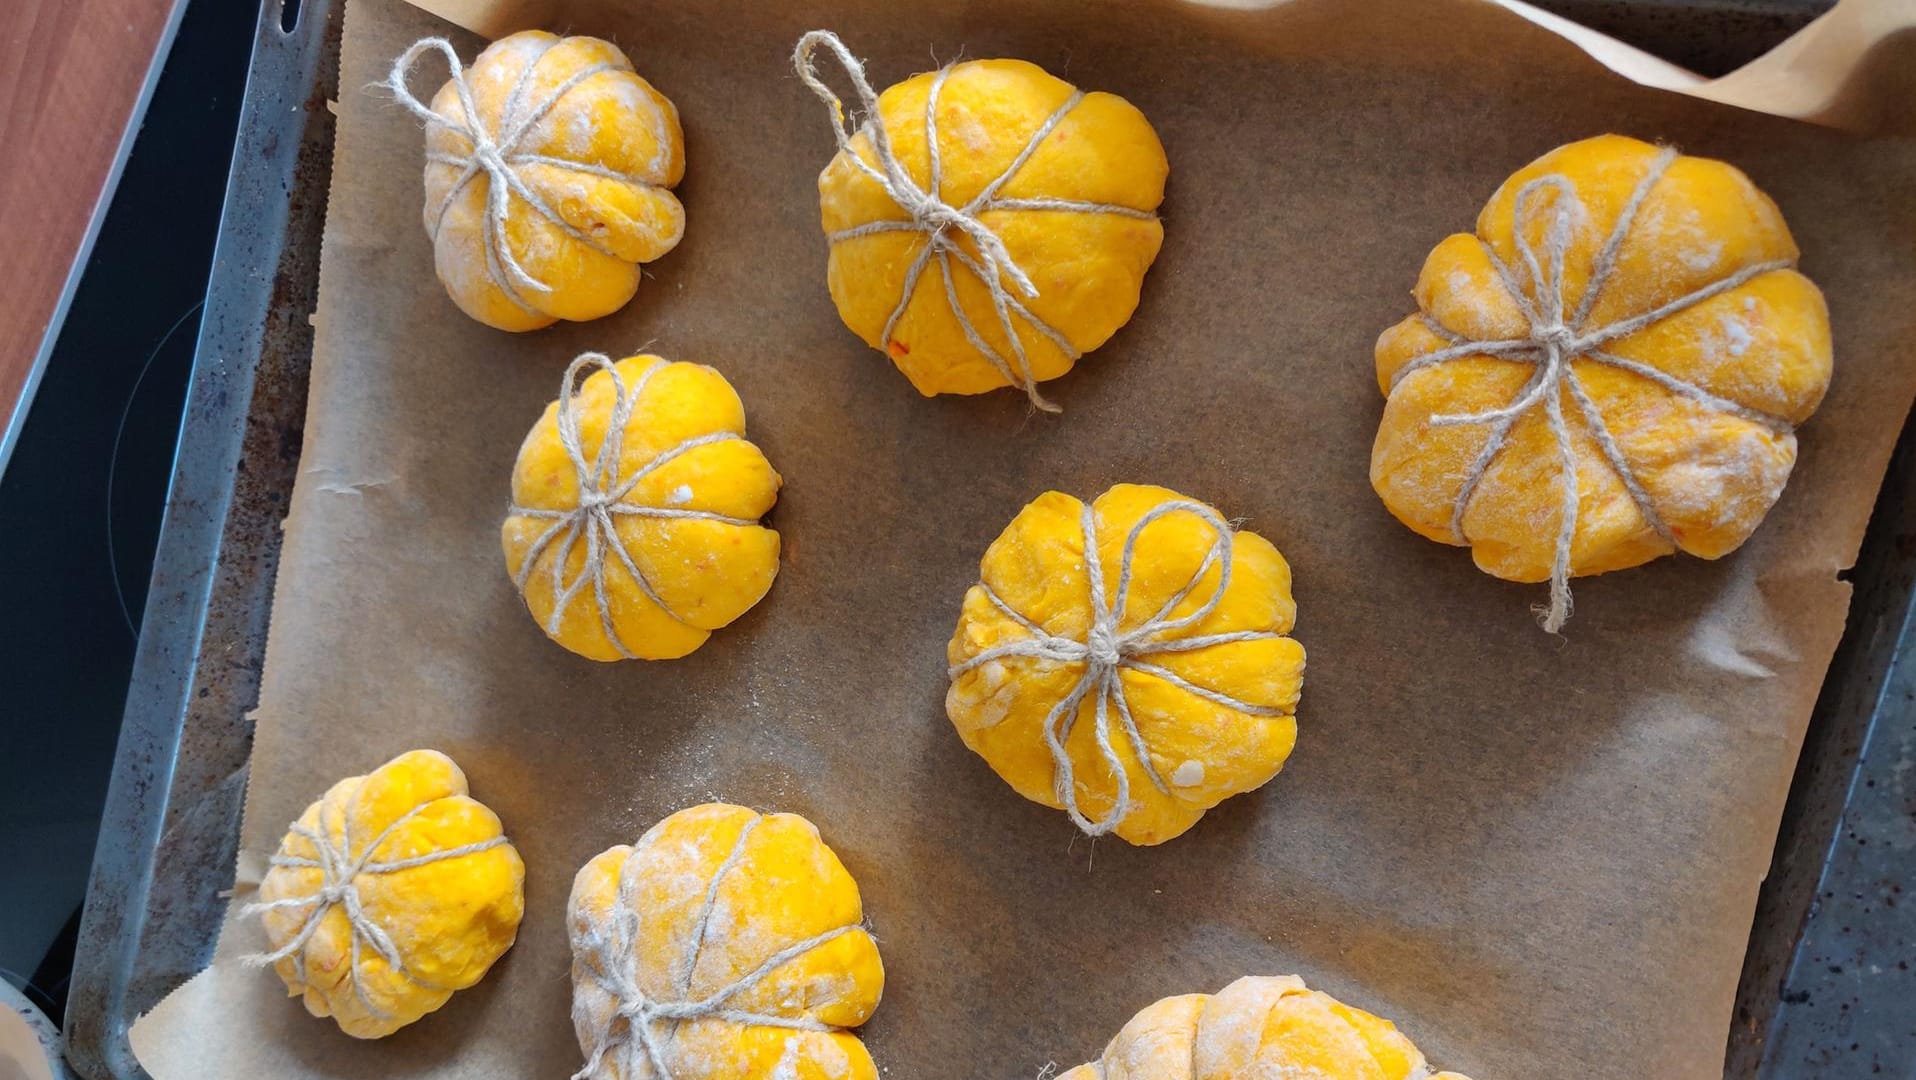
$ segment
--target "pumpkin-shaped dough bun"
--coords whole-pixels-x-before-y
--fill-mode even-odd
[[[1432,1073],[1422,1053],[1392,1023],[1306,987],[1301,978],[1283,977],[1242,977],[1215,995],[1195,994],[1164,998],[1140,1011],[1120,1030],[1099,1059],[1063,1073],[1057,1080],[1238,1080],[1255,1077],[1325,1080],[1468,1080],[1455,1072]]]
[[[640,76],[620,48],[597,38],[525,31],[498,40],[484,50],[462,77],[473,115],[456,76],[432,98],[425,168],[425,226],[434,240],[435,270],[456,304],[471,317],[497,329],[526,332],[563,320],[585,321],[611,314],[631,300],[641,279],[640,264],[658,259],[678,244],[685,227],[684,209],[670,190],[684,177],[684,139],[675,105]],[[492,150],[475,154],[476,142]],[[441,50],[456,64],[449,45]]]
[[[294,823],[273,856],[250,911],[260,915],[271,949],[252,961],[272,964],[292,997],[299,997],[313,1016],[333,1018],[342,1031],[359,1039],[384,1037],[443,1006],[455,991],[475,985],[514,942],[523,911],[524,866],[493,811],[469,796],[466,778],[453,761],[438,751],[418,750],[400,755],[366,775],[341,779]]]
[[[585,354],[568,367],[558,400],[549,405],[520,448],[512,478],[512,504],[501,530],[507,566],[529,609],[549,636],[569,650],[595,660],[678,658],[691,652],[758,602],[769,589],[778,570],[779,535],[759,522],[772,508],[782,481],[758,447],[746,440],[743,404],[727,380],[711,367],[641,355],[614,362],[600,354]]]
[[[1413,293],[1421,311],[1384,332],[1376,344],[1377,375],[1387,402],[1372,454],[1371,482],[1393,515],[1427,538],[1470,547],[1480,569],[1509,581],[1554,583],[1546,629],[1559,629],[1569,612],[1568,578],[1632,567],[1678,550],[1714,560],[1747,540],[1780,495],[1797,456],[1794,428],[1816,410],[1831,377],[1831,342],[1825,302],[1815,284],[1793,269],[1799,251],[1775,204],[1731,165],[1610,134],[1559,147],[1511,176],[1479,215],[1475,234],[1452,235],[1432,250]]]
[[[739,806],[713,803],[682,810],[655,825],[633,845],[613,847],[588,862],[576,876],[568,906],[573,959],[573,1022],[586,1062],[580,1080],[876,1080],[874,1062],[859,1038],[847,1030],[866,1022],[878,1005],[885,978],[876,942],[865,928],[857,884],[808,820],[792,814],[763,815]]]
[[[1157,216],[1169,168],[1162,145],[1144,114],[1120,96],[1079,90],[1025,60],[972,60],[911,77],[864,104],[861,123],[819,177],[822,226],[830,241],[828,287],[844,323],[868,344],[886,354],[921,394],[976,394],[1007,386],[1021,387],[1044,408],[1035,384],[1066,374],[1081,355],[1099,347],[1130,319],[1138,304],[1143,277],[1161,247],[1163,231]],[[799,71],[822,94],[810,57],[819,46],[835,52],[865,99],[871,93],[859,66],[835,37],[817,31],[800,44]]]
[[[1289,633],[1295,621],[1290,569],[1275,547],[1255,533],[1235,531],[1214,508],[1159,486],[1116,485],[1088,506],[1072,496],[1049,491],[1027,505],[987,549],[948,648],[951,680],[946,709],[962,740],[1024,797],[1065,811],[1089,835],[1113,833],[1134,844],[1157,844],[1182,834],[1222,799],[1259,787],[1276,775],[1293,748],[1305,654]]]

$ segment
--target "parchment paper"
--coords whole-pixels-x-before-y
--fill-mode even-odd
[[[1740,958],[1806,717],[1843,624],[1849,566],[1916,381],[1916,144],[1857,138],[1631,85],[1554,35],[1487,3],[1309,0],[1263,12],[1204,11],[1159,0],[750,3],[540,2],[539,23],[616,38],[683,113],[688,134],[687,235],[616,317],[515,337],[460,316],[435,280],[420,220],[420,130],[372,85],[406,43],[449,26],[396,0],[350,0],[306,446],[282,555],[238,874],[242,899],[286,824],[331,782],[417,745],[449,751],[505,821],[530,870],[520,941],[482,984],[391,1039],[357,1044],[283,997],[276,977],[234,962],[262,942],[253,924],[229,922],[216,962],[135,1028],[137,1053],[157,1078],[563,1077],[575,1068],[562,905],[577,866],[681,807],[714,797],[809,815],[859,879],[889,972],[884,1003],[863,1034],[888,1076],[933,1080],[1024,1076],[1089,1059],[1136,1009],[1164,994],[1214,990],[1243,973],[1287,973],[1398,1020],[1437,1063],[1485,1079],[1718,1076]],[[1681,556],[1579,584],[1567,641],[1543,635],[1527,611],[1542,589],[1501,583],[1389,518],[1365,480],[1381,400],[1371,371],[1374,336],[1412,308],[1407,291],[1432,244],[1463,228],[1507,173],[1557,144],[1612,129],[1737,162],[1781,204],[1833,309],[1837,373],[1782,502],[1743,550],[1715,564]],[[944,646],[984,548],[1024,502],[1051,486],[1090,497],[1116,481],[1155,481],[1208,500],[1274,541],[1293,563],[1309,664],[1293,763],[1261,792],[1228,801],[1186,836],[1155,850],[1079,840],[1063,815],[1020,799],[962,747],[943,716]],[[841,325],[826,294],[814,179],[831,154],[824,115],[787,66],[800,31],[835,27],[885,84],[955,56],[1015,55],[1136,102],[1160,130],[1173,164],[1163,249],[1134,322],[1047,391],[1066,413],[1033,417],[1018,393],[926,400]],[[670,357],[715,363],[737,384],[755,438],[789,481],[772,518],[787,545],[778,583],[761,605],[685,661],[594,665],[545,641],[507,580],[497,542],[514,452],[580,350],[630,351],[647,342]]]

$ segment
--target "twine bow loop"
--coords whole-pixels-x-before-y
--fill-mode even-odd
[[[1023,301],[1038,299],[1040,289],[981,215],[988,212],[1037,210],[1113,214],[1155,221],[1155,213],[1121,205],[1056,198],[1010,199],[998,194],[1085,95],[1077,89],[1035,130],[1011,164],[961,207],[944,201],[937,111],[952,65],[934,73],[924,114],[928,179],[922,187],[896,155],[874,91],[861,63],[834,33],[816,29],[801,36],[792,58],[797,76],[830,110],[834,140],[840,157],[878,185],[907,216],[906,220],[877,220],[828,234],[832,245],[881,232],[918,232],[926,238],[906,272],[899,301],[883,328],[882,339],[888,346],[915,293],[920,277],[935,258],[943,278],[947,302],[967,341],[1012,385],[1022,388],[1033,406],[1048,413],[1061,410],[1042,396],[1014,315],[1074,361],[1083,354],[1062,333],[1034,313]],[[1009,355],[985,340],[967,313],[954,285],[954,262],[985,286]],[[819,77],[814,56],[821,47],[831,54],[855,88],[859,112],[848,114],[843,100]],[[867,132],[873,161],[867,161],[851,143],[860,130]],[[958,235],[970,240],[975,255],[959,242]]]
[[[1466,414],[1435,414],[1427,421],[1433,427],[1480,425],[1488,427],[1487,439],[1469,466],[1452,507],[1451,532],[1458,545],[1469,545],[1463,522],[1473,496],[1519,419],[1541,405],[1558,454],[1561,498],[1559,524],[1551,566],[1549,604],[1539,611],[1544,630],[1557,634],[1571,615],[1571,552],[1579,518],[1578,460],[1562,403],[1567,392],[1589,434],[1652,530],[1674,548],[1677,541],[1630,465],[1576,371],[1573,361],[1586,361],[1628,371],[1705,408],[1756,422],[1779,432],[1792,429],[1788,420],[1740,405],[1653,366],[1608,353],[1602,347],[1772,271],[1792,267],[1790,259],[1756,263],[1651,310],[1602,325],[1588,325],[1597,300],[1617,269],[1617,255],[1649,194],[1679,154],[1673,148],[1662,147],[1627,200],[1592,265],[1589,279],[1574,310],[1567,312],[1565,262],[1579,223],[1589,212],[1569,177],[1551,173],[1528,181],[1514,194],[1511,234],[1524,280],[1485,243],[1485,250],[1508,296],[1517,304],[1528,326],[1523,336],[1504,339],[1467,339],[1425,314],[1422,322],[1447,345],[1419,356],[1398,370],[1391,383],[1392,391],[1415,371],[1476,355],[1532,364],[1534,373],[1509,405]],[[1542,238],[1541,252],[1530,238],[1534,232]]]
[[[1108,600],[1099,553],[1096,516],[1090,504],[1083,504],[1080,519],[1091,616],[1083,641],[1051,633],[1010,606],[985,582],[978,586],[995,608],[1019,625],[1027,635],[983,650],[948,669],[950,679],[1010,656],[1084,665],[1079,680],[1048,712],[1041,726],[1054,765],[1054,789],[1057,800],[1080,830],[1094,837],[1112,832],[1131,811],[1129,770],[1111,738],[1113,716],[1146,776],[1160,792],[1170,792],[1133,717],[1120,675],[1126,670],[1152,676],[1197,697],[1249,715],[1276,716],[1283,710],[1251,703],[1191,681],[1143,658],[1153,654],[1190,651],[1235,642],[1281,638],[1273,631],[1228,631],[1184,637],[1175,635],[1207,620],[1225,599],[1233,576],[1233,529],[1213,508],[1192,500],[1165,501],[1141,516],[1128,533],[1120,554],[1118,581]],[[1179,513],[1196,516],[1212,529],[1213,541],[1191,578],[1149,618],[1125,630],[1125,610],[1141,535],[1152,522]],[[1081,809],[1073,763],[1065,744],[1086,698],[1093,698],[1094,740],[1116,786],[1112,808],[1103,818],[1094,820]],[[1208,599],[1183,616],[1171,614],[1193,594],[1214,566],[1220,571]]]
[[[617,519],[704,520],[751,527],[760,522],[699,509],[649,505],[632,499],[637,486],[660,468],[699,447],[742,438],[734,432],[722,431],[687,439],[663,451],[622,477],[624,442],[639,400],[654,374],[666,366],[663,360],[651,364],[629,388],[614,361],[603,353],[586,353],[574,359],[565,372],[554,418],[557,435],[574,472],[578,495],[575,506],[565,509],[511,505],[507,515],[546,520],[550,523],[528,546],[514,580],[523,594],[542,556],[556,544],[548,571],[554,606],[545,622],[546,633],[557,637],[567,607],[589,586],[605,637],[624,658],[636,657],[614,625],[607,578],[608,558],[615,559],[647,599],[672,618],[685,622],[663,598],[633,557],[618,528]],[[595,368],[606,373],[612,384],[614,399],[597,453],[587,456],[577,400],[586,371]],[[579,571],[568,580],[566,575],[572,552],[583,541],[585,555]]]
[[[396,58],[385,83],[397,102],[430,127],[442,128],[463,138],[471,148],[464,153],[429,152],[425,160],[461,170],[432,214],[429,233],[435,240],[462,189],[480,175],[487,179],[486,208],[480,237],[489,275],[505,296],[527,313],[543,314],[526,299],[524,293],[550,294],[554,286],[531,275],[514,252],[505,233],[513,196],[572,239],[607,257],[620,257],[594,237],[565,220],[520,174],[521,168],[532,165],[550,166],[650,187],[646,180],[594,165],[528,152],[521,148],[537,126],[571,90],[595,75],[623,69],[606,62],[581,67],[535,103],[525,101],[538,62],[559,40],[551,40],[526,60],[506,97],[494,127],[487,126],[477,105],[466,71],[452,45],[445,38],[431,37],[419,40]],[[443,56],[462,111],[463,122],[455,122],[430,108],[410,91],[406,80],[420,58],[432,51]]]

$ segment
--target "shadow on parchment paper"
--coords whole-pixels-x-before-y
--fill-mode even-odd
[[[515,950],[510,950],[477,986],[458,992],[438,1011],[377,1041],[354,1040],[337,1031],[325,1031],[326,1038],[315,1038],[301,1028],[320,1022],[330,1027],[333,1021],[312,1019],[297,1001],[287,1000],[275,1025],[283,1027],[277,1036],[314,1076],[333,1076],[348,1080],[372,1076],[393,1080],[429,1074],[444,1066],[446,1039],[468,1040],[497,1022],[507,1010],[521,1011],[500,994],[501,974],[512,964]],[[342,1069],[342,1061],[353,1062]]]
[[[1909,103],[1916,100],[1916,66],[1909,63],[1907,58],[1916,54],[1916,29],[1904,29],[1885,38],[1870,52],[1846,85],[1845,92],[1833,106],[1833,110],[1886,133],[1907,136],[1916,133],[1916,109],[1909,108]]]

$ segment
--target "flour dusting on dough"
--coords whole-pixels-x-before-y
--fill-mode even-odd
[[[1726,340],[1728,353],[1734,357],[1743,357],[1754,340],[1749,327],[1740,320],[1730,315],[1725,315],[1720,321],[1719,325]]]
[[[1687,248],[1679,250],[1678,257],[1687,269],[1699,272],[1705,272],[1716,266],[1722,257],[1722,244],[1720,240]]]
[[[809,823],[790,815],[760,815],[741,807],[714,803],[681,811],[648,831],[632,849],[613,848],[582,871],[570,910],[574,956],[574,1021],[583,1052],[598,1063],[589,1074],[594,1080],[633,1079],[618,1063],[662,1052],[673,1063],[667,1079],[752,1073],[774,1080],[870,1080],[874,1070],[854,1034],[819,1022],[820,1010],[863,1015],[875,1005],[883,983],[873,944],[861,925],[855,885]],[[714,1012],[679,1021],[658,1017],[637,1028],[623,1022],[619,996],[592,971],[625,970],[650,1001],[720,1001],[722,1006],[795,1023],[757,1023]],[[639,925],[635,940],[613,932],[621,880],[628,882]],[[762,967],[770,957],[812,937],[820,917],[844,920],[813,944],[767,971]],[[865,952],[824,951],[825,942],[863,937]],[[651,1032],[645,1045],[629,1043],[634,1031]],[[696,969],[687,974],[684,965],[696,955]],[[776,1032],[779,1042],[761,1041]]]
[[[771,1073],[771,1080],[798,1080],[799,1049],[800,1043],[797,1036],[789,1036],[784,1042],[782,1052]]]

